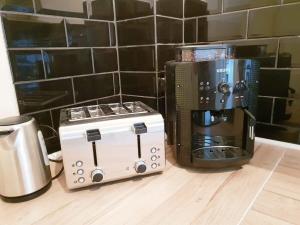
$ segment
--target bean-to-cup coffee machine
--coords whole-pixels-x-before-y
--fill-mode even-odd
[[[249,59],[236,59],[234,47],[227,45],[204,45],[200,46],[192,46],[178,47],[175,61],[166,62],[166,114],[167,120],[166,124],[168,136],[168,144],[176,144],[176,155],[178,163],[184,166],[188,166],[212,168],[235,166],[239,166],[248,162],[252,157],[254,153],[254,142],[255,136],[254,132],[255,124],[256,101],[257,97],[259,65],[257,61]]]

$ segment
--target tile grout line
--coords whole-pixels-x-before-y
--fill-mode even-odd
[[[249,22],[250,10],[247,11],[246,22],[246,26],[245,39],[249,40],[248,39],[249,27]]]
[[[93,74],[96,73],[95,68],[94,52],[94,50],[91,46],[90,52],[91,56],[91,60],[92,66]]]
[[[46,71],[46,67],[44,58],[44,54],[43,50],[40,50],[42,59],[43,69],[44,75],[44,79],[47,79],[47,75],[45,74],[47,74]]]
[[[280,36],[277,41],[276,55],[275,62],[275,69],[279,68],[278,67],[279,55],[280,43],[280,39],[281,41]]]
[[[118,32],[117,25],[117,21],[116,8],[116,4],[115,0],[112,0],[113,6],[114,21],[115,37],[115,43],[117,58],[118,77],[119,81],[119,92],[120,100],[121,104],[123,102],[122,95],[122,85],[121,78],[120,65],[119,48]],[[115,90],[115,85],[114,88]]]
[[[35,0],[32,0],[33,8],[34,13],[37,13],[36,3]]]
[[[74,80],[75,79],[71,78],[72,89],[73,93],[73,101],[75,105],[76,102],[75,91]]]
[[[63,20],[64,25],[65,35],[67,47],[70,47],[70,44],[68,38],[67,23],[65,17]]]
[[[271,178],[274,172],[283,158],[285,154],[286,150],[283,150],[283,151],[280,157],[277,161],[273,168],[272,169],[270,173],[267,177],[258,191],[243,214],[241,218],[237,224],[237,225],[241,225],[241,224],[246,217],[248,213],[249,212],[263,190],[266,185]]]
[[[157,11],[156,6],[157,8],[156,2],[155,0],[153,5],[154,23],[154,40],[155,44],[154,48],[155,52],[155,70],[156,88],[156,106],[158,111],[159,109],[159,103],[158,99],[159,95],[158,93],[159,93],[158,87],[159,89],[158,80],[158,48],[157,41],[158,43],[157,26]]]
[[[271,116],[270,121],[271,119],[270,124],[273,124],[274,120],[274,115],[275,103],[275,99],[273,96],[272,103],[271,112]]]

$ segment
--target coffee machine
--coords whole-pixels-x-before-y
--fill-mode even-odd
[[[230,167],[239,166],[248,162],[252,157],[254,153],[255,125],[256,120],[255,117],[258,86],[259,63],[255,60],[249,59],[237,59],[234,47],[229,45],[200,45],[196,46],[186,46],[177,48],[175,61],[166,62],[166,125],[168,137],[168,144],[175,144],[175,150],[178,163],[184,166],[211,168]]]

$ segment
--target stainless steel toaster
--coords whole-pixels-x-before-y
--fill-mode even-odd
[[[128,102],[123,103],[96,105],[65,109],[61,111],[59,132],[66,178],[66,182],[69,189],[73,189],[96,184],[163,171],[165,164],[164,122],[162,115],[141,102]]]

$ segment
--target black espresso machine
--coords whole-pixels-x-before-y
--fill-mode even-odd
[[[239,59],[235,58],[235,47],[227,45],[199,45],[197,46],[186,46],[177,48],[176,56],[176,60],[167,62],[166,67],[166,108],[168,144],[176,144],[176,155],[178,163],[185,166],[212,168],[239,166],[248,162],[252,157],[254,153],[255,125],[256,120],[255,116],[257,101],[259,64],[256,60],[248,59]]]

